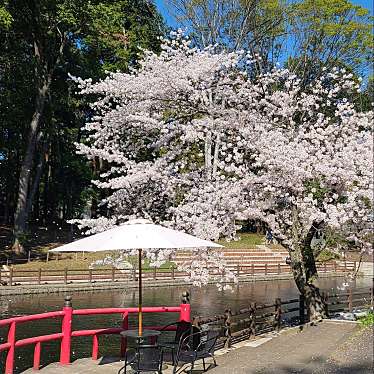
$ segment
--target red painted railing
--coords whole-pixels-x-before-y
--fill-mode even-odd
[[[66,297],[64,306],[61,311],[57,311],[25,316],[16,317],[0,320],[0,327],[9,326],[7,339],[6,343],[0,344],[0,351],[7,351],[5,365],[5,374],[13,374],[16,348],[28,345],[34,345],[33,370],[39,370],[41,353],[41,343],[56,340],[60,340],[60,365],[67,365],[71,363],[71,337],[88,336],[93,336],[92,351],[92,359],[96,360],[99,356],[99,341],[98,336],[105,334],[119,334],[120,332],[129,328],[128,318],[130,314],[138,312],[138,308],[108,308],[86,309],[78,309],[74,310],[71,304],[71,298]],[[16,328],[17,324],[40,320],[49,318],[62,318],[62,325],[61,332],[47,335],[32,337],[19,340],[16,339]],[[80,315],[93,315],[96,314],[122,314],[122,323],[120,328],[106,328],[86,330],[80,330],[72,331],[72,325],[73,317]],[[143,313],[162,313],[166,312],[179,313],[179,320],[190,321],[190,305],[181,303],[180,306],[172,307],[143,307]],[[121,355],[123,355],[126,349],[126,339],[121,338]],[[163,326],[152,326],[145,329],[161,329]],[[167,330],[173,330],[172,326]]]

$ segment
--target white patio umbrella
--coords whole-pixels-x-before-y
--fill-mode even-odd
[[[138,329],[139,335],[142,335],[142,272],[141,268],[142,250],[151,249],[180,249],[191,248],[214,247],[218,248],[223,246],[213,242],[204,240],[185,233],[154,224],[148,220],[140,219],[136,219],[128,222],[120,226],[117,226],[106,231],[83,238],[68,244],[50,250],[50,252],[93,252],[119,250],[126,250],[137,249],[139,254],[139,275],[138,279],[139,287],[139,320]]]

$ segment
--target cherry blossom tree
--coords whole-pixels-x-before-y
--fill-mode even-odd
[[[95,114],[86,126],[87,139],[78,145],[78,152],[90,159],[99,158],[109,165],[95,185],[110,192],[103,202],[109,210],[109,216],[79,222],[91,232],[97,232],[134,217],[144,217],[178,228],[207,239],[235,238],[238,219],[259,219],[267,223],[275,238],[290,252],[292,270],[299,291],[305,296],[312,320],[324,316],[323,302],[315,282],[317,272],[311,242],[317,230],[337,232],[362,250],[369,250],[367,217],[373,207],[371,162],[373,154],[371,121],[374,114],[358,112],[349,98],[359,87],[359,82],[343,70],[332,70],[306,87],[301,85],[299,78],[287,70],[275,68],[254,78],[249,74],[254,61],[259,64],[258,58],[243,52],[216,52],[213,47],[201,50],[192,47],[179,31],[163,42],[161,55],[146,52],[140,68],[128,74],[116,73],[99,82],[76,79],[82,94],[96,98],[92,107]],[[190,265],[195,283],[206,283],[208,276],[197,259],[197,253]],[[204,254],[201,261],[212,261],[225,273],[222,255],[211,260]],[[224,279],[232,280],[231,273]]]
[[[368,218],[373,208],[373,183],[372,162],[373,156],[372,127],[373,113],[359,113],[344,96],[351,90],[357,89],[356,83],[343,71],[335,70],[313,84],[308,93],[298,91],[297,79],[293,84],[288,80],[289,89],[288,93],[268,93],[264,113],[269,120],[265,125],[254,124],[248,135],[248,147],[251,151],[253,159],[253,168],[259,168],[257,172],[247,174],[243,179],[247,207],[240,212],[241,218],[252,218],[260,219],[268,224],[277,240],[289,251],[294,278],[301,293],[305,295],[310,315],[315,319],[324,316],[323,303],[318,289],[314,283],[317,276],[317,271],[315,263],[316,252],[312,247],[312,240],[319,231],[337,233],[352,245],[363,252],[372,250]],[[255,139],[253,133],[258,134]]]

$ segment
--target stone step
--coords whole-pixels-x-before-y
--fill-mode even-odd
[[[270,262],[274,263],[279,262],[283,262],[286,260],[282,257],[278,258],[274,257],[269,257],[271,258],[224,258],[225,262],[233,262],[238,263],[238,262],[242,263],[247,262],[253,262],[266,263]],[[175,262],[179,262],[190,261],[192,257],[184,257],[182,258],[176,258],[171,261]]]
[[[285,259],[286,256],[271,255],[269,256],[259,256],[255,255],[257,256],[225,256],[223,257],[227,260],[230,259],[237,261],[244,260],[263,260],[261,261],[274,260],[281,259],[281,260]],[[172,257],[172,259],[177,260],[184,260],[189,259],[192,257],[190,256],[174,256],[176,257]]]

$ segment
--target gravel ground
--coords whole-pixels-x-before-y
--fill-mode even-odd
[[[354,334],[331,354],[323,368],[319,371],[317,371],[313,374],[339,374],[370,374],[374,372],[373,363],[373,328],[367,327],[369,328],[361,329]]]

